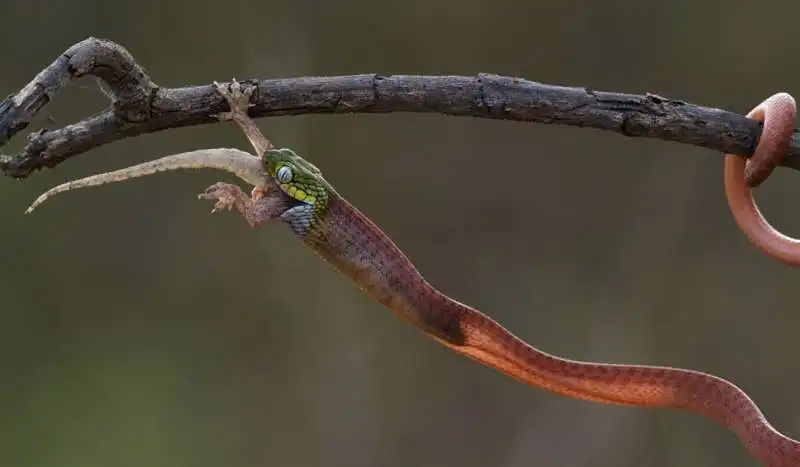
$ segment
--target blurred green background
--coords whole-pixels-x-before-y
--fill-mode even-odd
[[[729,430],[689,413],[595,405],[536,390],[448,351],[370,300],[276,224],[255,231],[234,214],[208,215],[212,204],[194,199],[209,183],[233,178],[209,171],[172,173],[58,196],[27,217],[22,211],[40,192],[67,179],[117,168],[178,151],[214,146],[250,147],[233,125],[207,125],[152,134],[107,145],[22,182],[0,179],[3,257],[0,274],[0,462],[2,467],[489,466],[741,467],[757,465]],[[386,230],[434,284],[453,297],[479,308],[543,350],[576,359],[689,367],[727,377],[750,393],[778,429],[798,439],[800,419],[796,293],[797,271],[758,253],[735,227],[723,195],[721,153],[656,140],[630,139],[593,130],[431,115],[392,114],[284,117],[257,121],[270,138],[307,156],[345,196]],[[206,84],[214,80],[364,73],[401,74],[505,74],[553,84],[636,93],[650,92],[743,113],[775,91],[800,92],[796,23],[800,2],[691,2],[472,0],[380,2],[370,1],[79,1],[3,0],[1,95],[15,92],[70,45],[91,35],[123,43],[161,86]],[[800,233],[798,174],[781,169],[758,192],[759,203],[772,222],[788,233]],[[37,119],[37,125],[62,126],[102,109],[107,103],[92,79],[71,84]],[[3,151],[20,150],[26,138],[21,133]]]

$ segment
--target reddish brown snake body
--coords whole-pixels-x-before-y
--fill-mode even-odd
[[[726,154],[724,168],[724,181],[726,194],[730,208],[738,225],[754,245],[770,256],[791,265],[800,265],[800,241],[782,234],[778,231],[764,218],[753,197],[752,188],[764,182],[787,152],[794,131],[796,116],[796,105],[794,99],[787,93],[778,93],[766,99],[752,110],[747,116],[764,122],[762,133],[750,162],[742,157],[732,154]]]
[[[752,189],[765,181],[783,158],[787,154],[796,123],[796,103],[792,96],[786,93],[777,93],[764,100],[748,113],[747,117],[763,121],[762,132],[750,161],[738,155],[726,154],[724,168],[724,181],[726,197],[737,224],[754,245],[771,257],[792,265],[800,265],[800,240],[789,237],[779,232],[764,218],[753,197]],[[800,443],[781,434],[762,418],[735,429],[751,451],[769,466],[800,466]]]

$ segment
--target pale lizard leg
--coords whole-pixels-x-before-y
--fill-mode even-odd
[[[219,119],[225,121],[230,120],[235,122],[239,126],[254,148],[258,157],[262,158],[267,151],[273,147],[271,143],[263,134],[255,123],[248,115],[248,110],[252,105],[249,101],[256,88],[251,85],[243,85],[234,79],[231,84],[227,86],[222,85],[214,80],[213,85],[219,94],[223,96],[229,104],[231,111],[218,114]]]
[[[274,193],[270,190],[259,190],[260,196],[251,198],[238,186],[230,183],[218,182],[205,189],[204,193],[198,195],[198,199],[211,199],[217,201],[211,213],[214,213],[227,208],[229,210],[235,207],[243,216],[252,227],[258,227],[268,220],[279,218],[281,214],[291,207],[288,203],[286,198],[278,193]]]

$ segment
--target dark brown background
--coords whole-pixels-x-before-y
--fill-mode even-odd
[[[106,146],[22,182],[0,180],[3,256],[0,277],[0,465],[12,467],[479,466],[756,467],[731,431],[688,413],[593,405],[532,389],[448,351],[371,301],[277,225],[254,231],[233,214],[209,216],[210,204],[196,201],[194,195],[224,175],[211,172],[175,173],[58,196],[29,217],[22,211],[41,191],[66,179],[116,168],[173,152],[211,146],[249,147],[233,125],[212,125],[147,135]],[[796,284],[799,272],[759,254],[734,226],[722,192],[722,156],[710,151],[661,141],[629,139],[592,130],[429,115],[289,116],[258,121],[270,138],[309,157],[344,195],[382,226],[441,290],[481,309],[544,350],[571,358],[690,367],[728,377],[749,392],[779,430],[800,438]],[[0,95],[15,91],[71,44],[93,34],[123,43],[161,85],[203,84],[215,80],[360,73],[451,74],[499,73],[548,83],[636,93],[650,92],[743,113],[774,91],[800,92],[796,26],[798,2],[484,1],[285,1],[61,2],[2,0]],[[785,231],[799,233],[797,174],[781,169],[757,194],[766,214]],[[71,85],[47,110],[60,126],[99,110],[106,102],[91,79]],[[19,149],[25,138],[20,134],[6,150]]]

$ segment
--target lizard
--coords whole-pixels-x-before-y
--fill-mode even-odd
[[[254,187],[249,196],[237,185],[217,181],[197,197],[216,201],[212,212],[236,208],[251,226],[258,227],[269,221],[283,222],[307,246],[372,298],[418,328],[447,348],[529,385],[576,399],[623,406],[682,409],[697,413],[731,429],[751,454],[769,467],[795,467],[800,465],[800,442],[783,435],[770,424],[753,400],[740,388],[730,381],[708,373],[673,367],[603,363],[573,360],[546,353],[525,342],[489,316],[444,294],[427,281],[411,261],[386,233],[340,194],[324,177],[320,169],[290,149],[276,149],[247,115],[253,88],[234,82],[227,86],[213,84],[225,98],[232,111],[220,115],[220,120],[234,120],[243,131],[256,151],[255,155],[232,149],[203,150],[175,155],[112,172],[91,176],[55,187],[37,199],[28,212],[51,195],[76,188],[119,181],[165,170],[206,167],[231,171]]]

